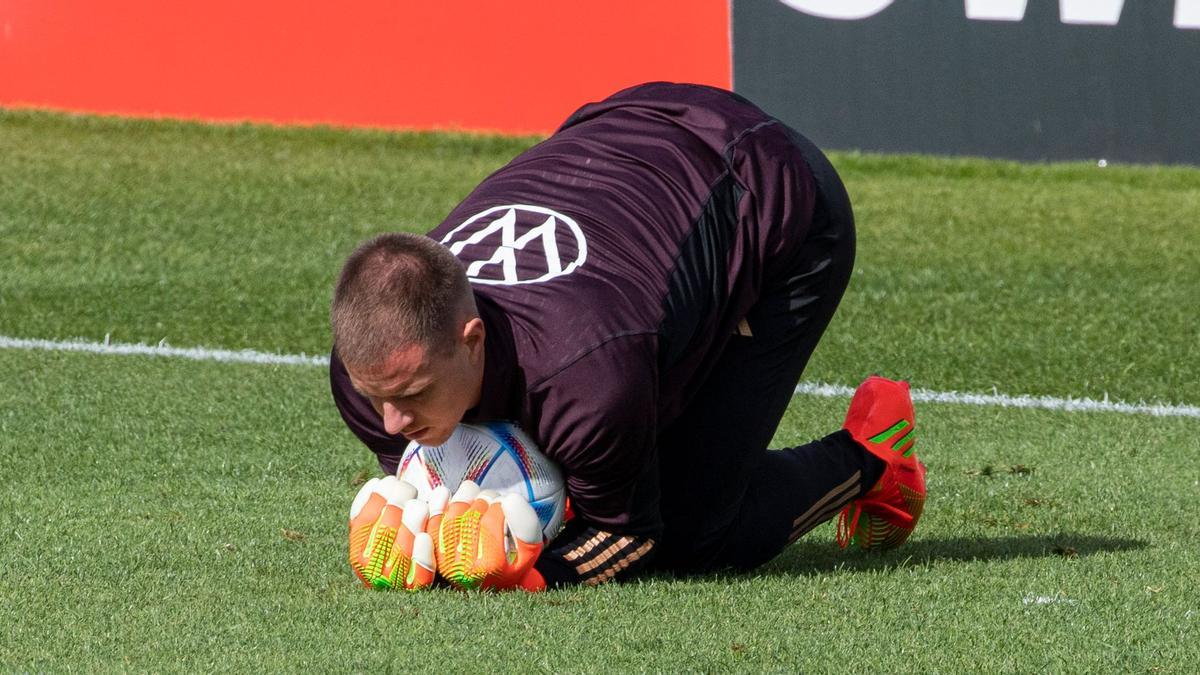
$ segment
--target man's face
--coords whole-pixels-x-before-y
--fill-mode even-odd
[[[372,368],[347,368],[352,385],[369,400],[382,419],[388,434],[400,434],[425,446],[437,446],[446,442],[466,411],[478,404],[481,388],[484,360],[484,331],[481,319],[472,318],[464,326],[448,353],[432,352],[420,345],[413,345],[396,350],[384,363]]]

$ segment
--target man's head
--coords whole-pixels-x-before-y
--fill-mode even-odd
[[[347,259],[336,286],[330,312],[335,348],[357,390],[368,398],[382,418],[387,433],[402,434],[427,446],[444,443],[466,410],[478,404],[483,373],[485,329],[476,309],[471,288],[461,264],[446,248],[424,236],[396,233],[381,235],[360,245]]]

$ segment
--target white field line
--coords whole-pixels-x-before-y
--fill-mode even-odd
[[[0,335],[0,349],[14,349],[79,352],[114,355],[135,355],[269,365],[294,365],[328,367],[329,359],[325,356],[295,355],[268,353],[251,350],[226,350],[197,347],[191,348],[171,347],[164,342],[154,345],[76,340],[62,341],[15,338]],[[1050,410],[1070,412],[1108,412],[1166,417],[1200,418],[1200,407],[1180,404],[1129,403],[1120,401],[1042,396],[970,393],[912,389],[913,401],[981,406]],[[795,394],[831,398],[849,398],[855,389],[847,386],[805,382],[796,387]]]
[[[937,391],[917,388],[910,391],[914,402],[926,402],[1033,409],[1042,409],[1071,412],[1112,412],[1167,417],[1185,417],[1200,418],[1200,407],[1187,405],[1131,403],[1106,399],[1100,400],[1085,398],[1063,398],[1044,396],[966,393],[951,391]],[[854,391],[852,387],[814,383],[802,383],[796,387],[795,393],[825,397],[850,397]]]
[[[291,365],[328,366],[330,360],[324,356],[293,355],[265,353],[247,349],[238,351],[206,348],[180,348],[167,345],[165,341],[155,345],[135,344],[111,342],[107,339],[103,342],[90,342],[82,340],[57,341],[36,339],[25,339],[0,336],[0,349],[15,349],[78,352],[113,355],[129,355],[152,356],[195,360],[272,365]]]

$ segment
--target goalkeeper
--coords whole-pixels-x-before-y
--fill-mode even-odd
[[[510,420],[521,426],[562,469],[574,517],[554,540],[544,543],[528,531],[523,505],[460,495],[448,505],[408,502],[395,492],[365,490],[355,504],[351,557],[377,561],[363,579],[414,588],[429,584],[434,567],[459,587],[531,588],[622,580],[647,569],[699,572],[721,568],[748,570],[769,560],[802,534],[841,513],[837,539],[871,549],[900,545],[920,517],[925,495],[924,469],[914,454],[914,417],[907,384],[871,376],[858,388],[841,429],[803,446],[767,450],[807,362],[832,316],[851,276],[855,247],[853,216],[844,186],[825,156],[805,138],[734,93],[702,86],[653,83],[631,88],[579,109],[557,132],[488,177],[427,235],[386,234],[361,244],[346,261],[336,286],[331,313],[334,342],[330,371],[333,396],[347,425],[392,474],[408,441],[441,445],[460,421]],[[452,546],[437,536],[447,521],[481,522],[485,533],[511,529],[520,552],[512,558],[483,553],[485,546]]]

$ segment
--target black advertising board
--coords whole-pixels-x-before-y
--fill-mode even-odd
[[[821,145],[835,149],[990,156],[1019,159],[1101,159],[1140,162],[1200,164],[1200,0],[749,0],[732,0],[734,88]]]

